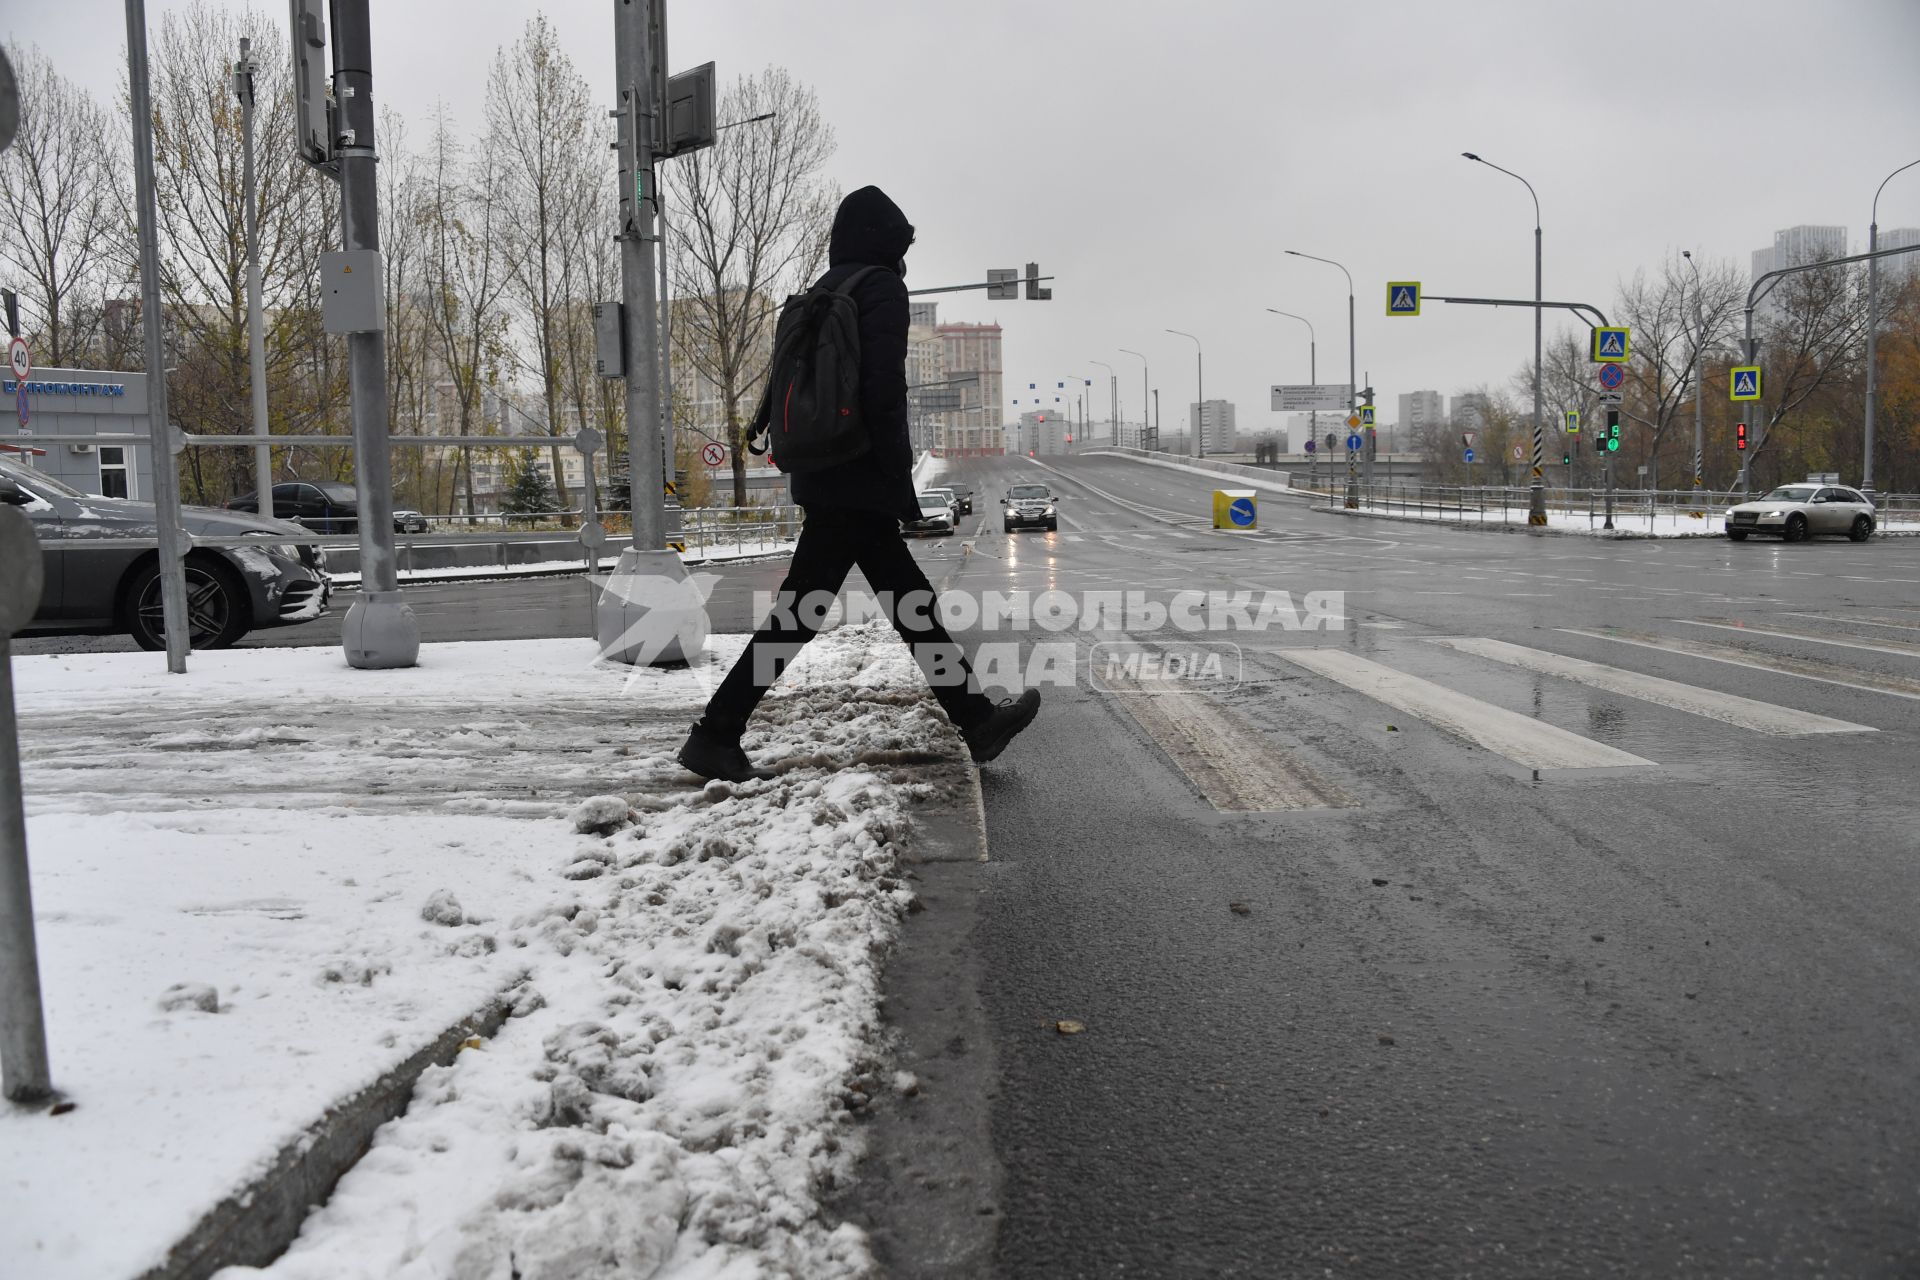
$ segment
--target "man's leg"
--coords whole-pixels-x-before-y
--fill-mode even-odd
[[[899,636],[908,643],[942,708],[955,725],[965,730],[983,721],[994,711],[994,703],[981,692],[963,651],[939,621],[933,588],[891,518],[873,517],[857,543],[857,563],[874,591],[888,601],[891,622]]]
[[[850,527],[841,514],[824,511],[810,514],[803,526],[788,571],[776,597],[775,607],[707,704],[703,722],[713,729],[737,738],[760,700],[782,672],[817,633],[818,625],[854,562],[861,531]]]

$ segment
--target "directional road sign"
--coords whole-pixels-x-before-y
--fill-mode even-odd
[[[716,467],[721,465],[726,461],[727,453],[725,446],[718,442],[710,441],[702,447],[702,460],[708,467]]]
[[[1390,316],[1419,316],[1421,303],[1421,284],[1415,280],[1387,283],[1387,302],[1386,313]]]
[[[1271,387],[1271,412],[1285,412],[1343,411],[1349,407],[1352,397],[1351,384],[1303,384],[1299,385],[1275,385]]]
[[[1464,461],[1469,464],[1473,463],[1475,459],[1475,452],[1471,447],[1464,449]]]
[[[1760,367],[1756,366],[1733,367],[1730,371],[1730,400],[1737,402],[1746,401],[1758,401],[1761,397],[1762,376]]]
[[[1610,391],[1619,389],[1625,381],[1625,370],[1619,363],[1608,363],[1603,365],[1598,375],[1598,379],[1602,387]]]
[[[1356,433],[1348,435],[1346,442],[1346,446],[1349,451],[1357,451],[1364,447],[1364,442],[1363,437]]]
[[[31,373],[31,362],[29,348],[24,338],[14,336],[9,345],[9,363],[15,379],[23,381],[29,378]]]
[[[1630,330],[1626,327],[1602,327],[1594,328],[1592,335],[1591,359],[1595,362],[1624,362],[1628,360],[1630,347]]]

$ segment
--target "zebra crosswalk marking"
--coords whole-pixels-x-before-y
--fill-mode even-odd
[[[1572,769],[1649,766],[1657,763],[1494,705],[1336,649],[1290,649],[1277,653],[1279,657],[1394,708],[1419,717],[1443,731],[1475,743],[1523,767],[1535,769]]]
[[[1808,632],[1766,629],[1707,620],[1677,619],[1685,625],[1730,631],[1741,634],[1765,636],[1862,650],[1899,656],[1920,657],[1920,644],[1889,640],[1878,644],[1830,637]]]
[[[1609,632],[1579,628],[1559,628],[1565,633],[1652,649],[1897,697],[1920,700],[1920,681],[1899,677],[1885,676],[1813,660],[1642,633]]]
[[[1771,735],[1790,736],[1829,733],[1878,732],[1874,728],[1636,672],[1491,639],[1460,637],[1429,637],[1428,642],[1651,703]]]

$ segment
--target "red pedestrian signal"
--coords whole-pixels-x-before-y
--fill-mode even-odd
[[[1736,423],[1736,449],[1743,451],[1748,448],[1748,431],[1746,422]]]

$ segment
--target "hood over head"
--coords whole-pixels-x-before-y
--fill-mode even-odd
[[[869,185],[851,192],[842,201],[834,218],[829,247],[829,265],[857,264],[898,267],[914,237],[914,228],[900,208],[878,187]]]

